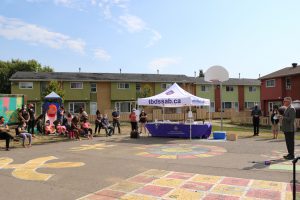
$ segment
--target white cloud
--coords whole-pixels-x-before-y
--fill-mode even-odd
[[[139,32],[145,30],[146,26],[145,22],[143,20],[136,16],[130,15],[122,15],[124,16],[120,16],[119,19],[120,20],[119,23],[123,26],[130,32]]]
[[[173,66],[179,64],[181,60],[181,58],[164,57],[162,58],[158,58],[153,60],[149,63],[149,67],[150,69],[155,71],[158,70],[162,71],[170,66]]]
[[[73,39],[66,35],[59,33],[50,31],[42,27],[40,27],[34,24],[29,24],[22,21],[18,19],[12,18],[7,18],[0,15],[0,36],[1,36],[10,40],[20,40],[28,42],[32,44],[42,44],[52,48],[60,49],[62,48],[66,48],[70,49],[75,52],[84,53],[85,43],[82,39]]]
[[[158,31],[154,30],[151,30],[152,34],[153,34],[150,40],[146,46],[147,48],[152,46],[163,37],[161,35]]]
[[[105,50],[101,49],[95,49],[94,52],[94,57],[101,60],[106,61],[110,60],[111,58],[111,57]]]

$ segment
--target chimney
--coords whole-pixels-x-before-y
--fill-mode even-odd
[[[196,71],[194,71],[194,78],[196,78]]]
[[[240,72],[239,74],[239,80],[240,78]]]
[[[159,74],[159,69],[157,69],[157,74]]]
[[[297,67],[297,63],[292,63],[292,67],[295,68]]]
[[[79,66],[79,72],[81,72],[81,68]]]
[[[119,72],[120,70],[120,75],[122,73],[122,69],[120,67]]]
[[[260,73],[259,75],[259,79],[261,77]]]

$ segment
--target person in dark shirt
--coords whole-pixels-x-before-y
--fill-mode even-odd
[[[0,139],[5,139],[6,141],[6,151],[9,151],[9,144],[11,139],[15,139],[14,138],[9,132],[10,130],[8,126],[5,122],[5,120],[3,116],[0,116]]]
[[[251,113],[253,123],[254,131],[254,135],[252,136],[258,136],[259,134],[259,129],[260,117],[262,114],[261,110],[258,107],[258,105],[255,105],[255,106]]]
[[[112,112],[113,122],[113,129],[114,127],[113,132],[114,133],[116,125],[118,128],[118,133],[121,134],[120,123],[120,116],[118,110],[117,112],[117,108],[114,108],[116,109]]]
[[[29,104],[28,107],[29,118],[28,125],[28,133],[31,133],[34,138],[34,134],[35,118],[35,112],[33,104]]]

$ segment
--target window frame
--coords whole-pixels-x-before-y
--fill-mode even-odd
[[[234,90],[234,86],[230,85],[226,85],[225,91],[228,92],[233,92]]]
[[[285,80],[285,85],[287,90],[291,90],[291,78],[290,77],[286,77]],[[289,82],[289,83],[288,84],[288,82]]]
[[[83,82],[70,82],[70,89],[83,89]],[[75,84],[80,83],[81,84],[81,88],[73,88],[72,85],[73,84],[75,83],[77,83]]]
[[[266,80],[266,88],[269,88],[277,86],[276,85],[276,83],[275,79],[270,79]],[[268,83],[272,82],[270,81],[274,82],[274,85],[268,85]]]
[[[118,89],[130,89],[130,84],[125,82],[119,82],[117,86]],[[122,88],[122,86],[123,86],[123,87]],[[126,87],[127,86],[129,87]]]
[[[249,86],[248,90],[249,92],[256,92],[257,91],[257,87],[256,86]],[[251,91],[250,88],[252,88]],[[255,89],[254,88],[255,88]],[[254,90],[253,89],[254,89]]]
[[[171,87],[173,85],[170,83],[161,83],[161,89],[164,89],[165,90]]]
[[[90,92],[93,93],[97,93],[97,83],[90,83],[90,88],[91,88]],[[95,84],[95,86],[96,87],[92,87],[92,84]],[[96,90],[94,91],[92,91],[93,88]]]
[[[210,86],[208,85],[201,85],[200,91],[203,92],[209,92]],[[204,87],[204,91],[203,89]]]
[[[85,102],[70,102],[68,103],[69,105],[69,112],[73,114],[77,114],[80,112],[75,112],[74,106],[76,105],[74,104],[83,104],[83,108],[85,108],[86,107]],[[72,108],[72,112],[71,109],[71,104],[73,104]]]
[[[19,82],[19,89],[33,89],[33,82],[29,82],[23,81],[24,82]],[[21,87],[22,84],[31,84],[31,87]]]
[[[90,113],[91,115],[95,115],[98,108],[97,105],[98,107],[97,102],[90,102]],[[92,105],[94,105],[96,109],[94,110],[92,109]],[[94,111],[94,112],[93,113],[93,111]]]

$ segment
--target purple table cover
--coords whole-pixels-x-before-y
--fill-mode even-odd
[[[148,123],[147,122],[146,127],[151,135],[151,136],[156,137],[169,137],[186,138],[190,138],[190,124],[176,123]],[[211,124],[193,124],[191,125],[192,131],[192,138],[209,138],[210,134],[211,134],[212,128]]]

